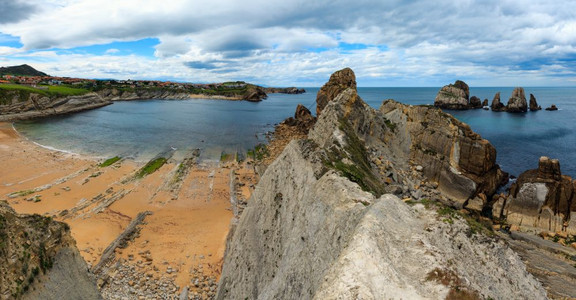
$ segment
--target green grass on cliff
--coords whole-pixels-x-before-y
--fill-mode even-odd
[[[106,167],[111,165],[115,163],[121,159],[121,157],[117,156],[115,156],[106,160],[98,166],[101,167]]]
[[[63,86],[40,86],[36,88],[30,86],[15,84],[0,84],[0,90],[5,91],[12,91],[28,93],[34,93],[39,94],[45,96],[69,96],[82,95],[88,93],[89,91],[85,89],[74,88]]]

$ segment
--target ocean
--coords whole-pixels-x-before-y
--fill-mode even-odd
[[[315,112],[315,99],[318,88],[306,88],[307,93],[298,95],[270,94],[268,99],[261,102],[231,101],[195,99],[187,100],[151,100],[120,102],[99,109],[68,115],[15,123],[15,127],[22,135],[39,144],[49,148],[103,158],[119,155],[141,161],[147,160],[171,148],[176,148],[176,159],[189,149],[202,148],[201,158],[205,160],[218,160],[222,153],[244,153],[259,143],[266,143],[266,133],[272,131],[275,125],[293,114],[299,102]],[[533,87],[525,89],[527,97],[532,92],[544,109],[554,103],[560,110],[551,112],[543,110],[521,114],[499,113],[484,110],[448,111],[491,142],[497,148],[497,160],[503,170],[517,176],[523,171],[537,167],[539,157],[544,155],[560,159],[562,173],[576,177],[576,123],[576,88],[559,88]],[[392,99],[407,104],[432,104],[439,88],[358,88],[359,94],[371,107],[378,108],[385,99]],[[505,104],[512,93],[513,87],[482,87],[470,89],[470,94],[491,101],[496,92],[501,92],[501,100]]]

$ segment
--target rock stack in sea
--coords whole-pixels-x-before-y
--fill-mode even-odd
[[[470,108],[469,95],[469,87],[464,81],[457,80],[454,84],[450,84],[443,87],[441,89],[438,93],[434,101],[434,106],[445,109],[460,110],[465,110]]]
[[[539,105],[538,105],[537,101],[534,95],[532,94],[530,94],[529,106],[530,110],[531,111],[535,111],[540,110],[543,108]]]
[[[522,112],[527,112],[528,107],[525,95],[524,89],[520,87],[516,87],[513,91],[511,97],[510,97],[506,106],[506,111],[509,112],[515,113]]]

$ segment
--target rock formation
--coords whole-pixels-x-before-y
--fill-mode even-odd
[[[239,221],[230,231],[217,299],[357,299],[424,298],[442,299],[450,295],[455,298],[546,298],[545,292],[537,281],[527,273],[521,260],[505,244],[471,233],[469,227],[457,216],[448,223],[420,204],[410,207],[388,191],[404,185],[416,192],[421,182],[412,182],[410,164],[422,164],[413,170],[439,182],[438,186],[466,200],[482,192],[493,193],[491,183],[501,180],[499,168],[494,164],[495,154],[491,145],[474,133],[464,124],[437,109],[405,105],[389,100],[377,111],[366,105],[352,86],[330,96],[323,106],[320,116],[306,138],[290,142],[276,160],[265,171]],[[339,86],[340,76],[333,76],[327,86]],[[490,179],[477,179],[478,174]]]
[[[274,93],[293,94],[301,94],[306,92],[306,90],[305,89],[301,89],[294,87],[282,88],[278,88],[271,87],[267,88],[264,88],[265,92],[268,93]]]
[[[4,202],[0,202],[0,299],[101,299],[100,295],[97,289],[95,281],[89,275],[88,268],[77,249],[74,241],[66,224],[54,221],[50,218],[37,215],[18,215]]]
[[[531,111],[535,111],[543,109],[539,106],[535,97],[533,94],[530,94],[529,107]]]
[[[356,90],[356,80],[354,72],[350,68],[346,68],[332,74],[329,81],[321,88],[317,95],[316,102],[317,105],[316,112],[317,117],[319,117],[321,112],[327,104],[327,103],[331,101],[339,94],[343,91],[349,88]]]
[[[265,92],[262,87],[256,86],[250,86],[241,99],[253,102],[257,102],[262,101],[262,100],[267,98],[267,96]]]
[[[489,106],[489,102],[488,99],[484,99],[483,103],[482,101],[482,106],[484,107]]]
[[[545,110],[550,111],[555,111],[559,109],[555,106],[557,105],[552,104],[551,106],[546,108]]]
[[[493,211],[493,215],[506,217],[508,223],[530,228],[536,228],[555,232],[564,231],[570,234],[576,234],[576,182],[571,177],[561,174],[559,160],[540,157],[538,169],[529,170],[521,174],[511,187],[508,199],[504,199],[497,205],[503,209]]]
[[[525,95],[524,89],[520,87],[516,87],[513,91],[511,97],[510,97],[506,106],[506,111],[515,113],[518,112],[527,112],[528,107]]]
[[[470,97],[470,102],[469,106],[474,109],[478,109],[483,107],[482,103],[480,99],[481,98],[475,97],[477,96],[474,96]]]
[[[450,84],[445,86],[441,88],[436,97],[434,102],[434,106],[445,109],[464,110],[470,108],[469,97],[469,88],[467,84],[463,81],[457,80],[454,84]]]
[[[78,96],[71,96],[56,98],[41,95],[33,93],[26,94],[23,99],[21,94],[14,91],[9,91],[3,96],[4,101],[0,103],[0,121],[11,121],[71,113],[101,107],[112,103],[106,100],[96,93],[90,93]]]
[[[492,101],[491,107],[492,111],[498,112],[505,111],[506,109],[506,107],[502,104],[500,96],[500,92],[497,92],[494,97]]]

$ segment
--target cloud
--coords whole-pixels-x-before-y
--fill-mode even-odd
[[[112,48],[107,50],[106,49],[105,54],[113,54],[118,53],[121,51],[118,49]]]
[[[181,80],[213,81],[254,77],[263,84],[306,82],[312,85],[322,83],[335,69],[348,66],[354,68],[358,76],[370,84],[441,85],[463,76],[477,82],[499,84],[538,80],[554,83],[555,78],[576,76],[576,66],[571,60],[576,57],[576,18],[572,12],[576,10],[576,2],[535,0],[521,3],[513,0],[458,1],[448,0],[430,1],[330,0],[307,1],[301,0],[272,1],[264,0],[215,0],[207,2],[192,0],[165,0],[160,4],[154,0],[70,0],[66,1],[38,0],[33,7],[24,2],[4,1],[0,6],[0,16],[4,16],[7,7],[25,13],[11,19],[0,19],[0,33],[19,38],[23,49],[0,42],[0,54],[13,55],[12,61],[41,56],[46,65],[68,62],[63,58],[75,60],[72,54],[61,51],[47,58],[45,49],[73,49],[80,46],[105,45],[113,42],[158,39],[159,43],[151,46],[155,57],[126,56],[130,51],[113,52],[111,48],[101,56],[85,55],[93,64],[84,70],[90,74],[103,74],[108,71],[127,76],[162,77],[172,76]],[[131,62],[124,65],[116,61],[117,55]],[[160,73],[158,68],[171,68]]]
[[[36,8],[28,3],[18,0],[8,0],[0,2],[0,24],[15,23],[23,20],[27,18],[33,14],[36,10]]]

